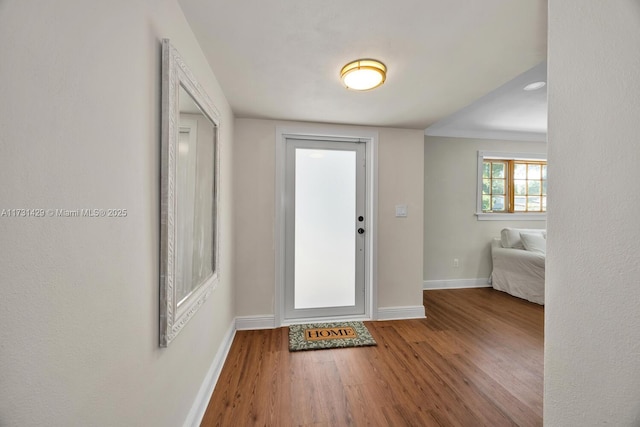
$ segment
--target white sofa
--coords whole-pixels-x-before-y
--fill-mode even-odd
[[[493,239],[491,246],[491,250],[493,266],[491,282],[493,288],[538,304],[544,305],[546,242],[546,230],[540,229],[528,229],[506,228],[501,231],[501,237]]]

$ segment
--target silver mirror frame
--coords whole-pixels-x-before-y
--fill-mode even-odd
[[[162,147],[161,160],[161,225],[160,236],[161,240],[160,281],[160,347],[167,347],[212,293],[219,281],[219,202],[219,140],[220,114],[168,38],[162,39],[162,116],[161,143]],[[179,91],[181,86],[193,99],[207,119],[211,121],[214,131],[214,178],[212,199],[214,220],[213,227],[213,262],[214,268],[213,275],[198,285],[183,301],[177,301],[176,292],[176,268],[178,263],[176,246],[178,229],[176,222],[177,202],[176,192],[177,166],[177,155],[179,136]]]

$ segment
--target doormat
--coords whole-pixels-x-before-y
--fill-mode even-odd
[[[375,346],[376,342],[362,322],[339,322],[335,323],[322,323],[293,325],[289,326],[289,351],[296,351],[366,346]]]

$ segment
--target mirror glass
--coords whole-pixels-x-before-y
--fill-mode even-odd
[[[177,198],[176,213],[177,232],[176,253],[176,273],[175,280],[177,306],[184,303],[190,294],[212,276],[215,270],[214,245],[214,210],[215,190],[214,181],[215,147],[215,125],[206,117],[181,84],[179,90],[179,131],[177,160],[176,194]]]
[[[165,39],[162,44],[162,120],[161,205],[160,338],[160,346],[167,347],[208,298],[219,281],[218,210],[219,177],[218,146],[219,113],[169,40]]]

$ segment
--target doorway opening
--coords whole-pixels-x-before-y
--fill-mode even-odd
[[[280,325],[309,322],[353,319],[363,320],[375,318],[375,246],[376,202],[375,191],[377,134],[361,132],[355,134],[297,131],[278,128],[276,146],[276,323]]]

